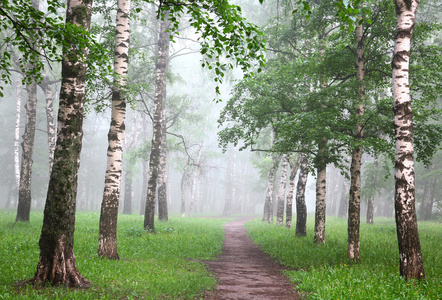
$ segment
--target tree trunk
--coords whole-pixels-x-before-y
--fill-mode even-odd
[[[59,97],[60,101],[58,117],[58,134],[54,156],[54,163],[49,183],[44,215],[43,225],[39,243],[40,249],[40,258],[34,278],[29,281],[31,284],[44,286],[48,283],[52,285],[64,285],[71,287],[88,288],[91,284],[78,271],[75,262],[75,257],[73,248],[74,238],[77,183],[77,179],[83,135],[82,129],[85,92],[84,84],[86,69],[85,59],[87,54],[84,50],[82,59],[75,58],[65,52],[62,64],[62,84]],[[92,1],[67,1],[66,22],[83,27],[88,31],[90,26]],[[76,48],[73,44],[69,52],[77,52]]]
[[[326,194],[326,164],[320,164],[317,168],[316,193],[315,221],[314,236],[314,243],[325,243],[325,230],[326,208],[326,204],[325,200]]]
[[[123,214],[132,214],[133,210],[133,172],[132,172],[135,163],[129,160],[125,165],[125,170],[123,171],[124,175],[124,195],[123,210]],[[133,110],[133,114],[131,122],[130,136],[125,138],[125,151],[129,151],[137,145],[140,132],[141,132],[141,120],[138,119],[136,110]]]
[[[434,193],[437,186],[437,181],[438,179],[435,175],[434,178],[430,179],[425,185],[424,193],[423,196],[420,208],[420,220],[424,221],[431,220],[433,203],[434,201]],[[434,165],[431,165],[428,169],[428,171],[430,171],[434,169]]]
[[[348,187],[348,183],[346,179],[344,177],[343,184],[343,185],[341,193],[339,209],[338,213],[338,217],[342,218],[346,218],[347,217],[348,207],[348,202],[347,198],[348,192],[347,193]]]
[[[53,101],[54,103],[53,95],[48,76],[45,74],[43,74],[43,82],[39,84],[45,94],[46,104],[47,130],[48,139],[49,157],[49,173],[51,172],[53,164],[53,159],[55,147],[56,132],[56,128],[54,116]]]
[[[133,190],[132,192],[133,180],[133,175],[131,170],[127,170],[125,171],[124,182],[125,180],[124,187],[124,195],[123,210],[123,214],[132,214],[132,196]]]
[[[167,195],[166,172],[167,147],[166,130],[166,124],[165,113],[163,110],[163,132],[161,138],[161,148],[159,164],[158,185],[158,219],[164,221],[168,221],[168,210]]]
[[[400,260],[400,273],[406,280],[413,279],[421,280],[425,279],[425,274],[422,259],[415,207],[414,149],[413,146],[413,125],[412,118],[411,97],[409,83],[409,61],[412,36],[415,23],[415,17],[419,2],[418,0],[404,1],[406,0],[395,0],[397,22],[394,51],[392,61],[394,126],[395,130],[396,148],[395,175],[395,214]]]
[[[229,151],[229,156],[227,168],[226,182],[225,185],[225,198],[223,210],[223,216],[230,216],[232,212],[233,194],[233,187],[234,183],[233,176],[234,176],[233,163],[234,158],[232,153],[233,151],[231,148]]]
[[[269,224],[274,222],[273,221],[273,195],[274,183],[275,175],[279,165],[280,157],[278,154],[274,153],[272,156],[272,165],[268,175],[267,184],[267,190],[264,208],[263,221],[267,221]]]
[[[139,213],[140,215],[144,215],[146,203],[147,193],[148,182],[149,176],[149,172],[148,163],[147,161],[143,161],[142,166],[143,164],[143,182],[141,196],[140,200]]]
[[[372,180],[372,184],[373,194],[369,197],[367,205],[367,212],[366,223],[369,224],[373,224],[374,220],[374,199],[376,191],[375,174],[373,174]],[[374,165],[377,169],[378,165],[378,158],[376,157],[375,156]]]
[[[284,154],[282,160],[283,160],[281,168],[281,174],[279,190],[278,196],[277,207],[277,220],[276,225],[279,226],[283,226],[285,199],[285,194],[287,179],[287,173],[288,159],[287,154]]]
[[[296,208],[297,218],[296,223],[295,236],[302,237],[307,235],[306,231],[307,213],[307,209],[305,199],[305,192],[308,176],[308,158],[305,154],[301,154],[300,170],[298,178],[297,186],[296,199]]]
[[[183,174],[181,180],[181,205],[180,207],[181,217],[185,217],[186,210],[185,191],[187,179],[186,169],[185,171],[184,169]]]
[[[17,191],[19,190],[20,182],[20,130],[21,108],[21,102],[22,98],[21,94],[22,86],[21,81],[19,77],[17,77],[16,84],[16,118],[15,123],[14,146],[14,162],[15,178]]]
[[[122,170],[123,148],[126,108],[125,89],[128,72],[128,64],[130,29],[130,0],[117,0],[118,4],[116,22],[116,42],[114,70],[118,77],[115,77],[112,94],[112,111],[111,122],[108,137],[107,164],[105,179],[105,185],[101,207],[99,231],[98,255],[110,259],[119,259],[117,248],[117,222]]]
[[[159,164],[161,152],[161,138],[163,130],[162,127],[163,100],[165,85],[166,85],[165,76],[167,61],[167,53],[169,50],[167,47],[170,33],[166,31],[169,29],[168,13],[166,12],[164,19],[161,23],[158,41],[158,56],[156,66],[156,80],[153,122],[153,133],[149,167],[149,177],[146,201],[144,224],[144,229],[155,233],[154,219],[156,194]]]
[[[20,172],[19,194],[17,211],[16,222],[21,221],[29,222],[32,198],[31,195],[31,182],[32,174],[34,139],[35,135],[36,123],[37,88],[36,82],[31,84],[27,85],[26,89],[28,94],[28,99],[26,105],[26,122],[25,131],[23,135],[22,150],[22,156]]]
[[[356,145],[353,150],[350,171],[351,178],[350,195],[348,206],[348,247],[347,255],[349,260],[359,262],[360,260],[360,243],[359,239],[360,217],[360,203],[361,181],[361,163],[363,148],[362,150],[363,129],[364,121],[362,118],[364,114],[365,88],[363,81],[364,79],[364,42],[363,29],[359,19],[356,23],[356,40],[357,44],[356,53],[356,76],[358,84],[358,88],[357,95],[358,105],[356,109],[356,119],[357,123],[355,133],[355,139]]]
[[[165,106],[163,106],[162,119],[163,124],[161,140],[161,148],[159,165],[158,186],[158,219],[164,221],[168,221],[168,214],[167,191],[166,171],[167,159],[167,134],[166,130],[167,122],[166,115]],[[167,87],[164,83],[163,98],[163,102],[165,102],[167,98]],[[165,42],[166,44],[165,46],[168,50],[170,43],[170,33],[166,38]],[[166,69],[169,62],[169,53],[167,50],[165,54],[166,65]]]
[[[297,159],[296,164],[290,159],[289,160],[291,171],[289,180],[290,180],[289,190],[286,201],[286,229],[290,229],[292,225],[292,218],[293,202],[293,198],[295,186],[295,180],[297,172],[298,171],[301,160],[301,155],[298,155]]]

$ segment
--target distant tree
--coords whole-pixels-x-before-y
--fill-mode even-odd
[[[29,222],[32,201],[31,190],[34,142],[36,126],[37,89],[37,79],[35,76],[31,76],[30,81],[26,86],[28,97],[25,108],[26,110],[26,116],[25,131],[23,135],[22,148],[22,155],[20,173],[20,178],[18,202],[16,221],[22,221]],[[29,40],[30,48],[37,50],[35,36]],[[32,6],[37,12],[39,9],[39,0],[32,0]],[[33,69],[33,65],[29,65],[29,69]]]
[[[289,191],[286,200],[286,228],[290,229],[292,225],[292,217],[293,203],[293,199],[295,187],[295,181],[296,175],[298,172],[301,160],[301,156],[299,155],[298,154],[296,162],[294,163],[290,157],[289,160],[290,167],[289,186]]]
[[[280,182],[278,193],[277,202],[277,220],[276,225],[281,226],[283,225],[284,214],[285,200],[285,194],[287,179],[287,175],[288,159],[287,154],[283,154],[282,159],[281,171]]]

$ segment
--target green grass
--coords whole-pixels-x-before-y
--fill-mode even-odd
[[[227,223],[227,219],[173,218],[168,222],[156,222],[157,234],[149,234],[143,230],[143,216],[128,215],[119,216],[118,225],[118,243],[119,261],[111,261],[97,257],[99,213],[78,213],[76,219],[75,242],[74,248],[77,266],[81,274],[92,282],[89,290],[70,290],[63,288],[34,289],[30,287],[16,289],[15,282],[32,278],[36,270],[39,254],[38,244],[42,223],[42,213],[31,213],[31,223],[15,223],[15,214],[0,211],[0,299],[194,299],[202,295],[203,290],[214,288],[216,281],[203,264],[195,260],[211,260],[221,252],[224,235],[222,224]]]
[[[326,244],[313,244],[313,238],[314,216],[309,216],[308,229],[308,236],[304,238],[296,238],[294,228],[290,230],[256,220],[247,223],[246,227],[251,238],[277,261],[289,269],[286,274],[292,282],[297,283],[297,289],[306,294],[308,299],[437,299],[442,299],[442,225],[434,222],[422,222],[418,224],[427,282],[415,284],[411,282],[407,283],[399,274],[399,257],[395,225],[394,220],[382,219],[375,219],[375,225],[361,224],[360,234],[361,238],[361,263],[355,264],[349,264],[347,258],[347,220],[328,217],[326,227]]]

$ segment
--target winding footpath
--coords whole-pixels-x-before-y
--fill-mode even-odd
[[[205,294],[204,299],[212,300],[221,299],[300,299],[300,295],[294,291],[294,287],[282,273],[283,267],[273,262],[268,255],[264,254],[253,242],[248,236],[246,230],[243,226],[248,219],[244,218],[225,224],[225,239],[223,245],[223,251],[216,261],[205,261],[216,277],[219,284],[214,290]]]

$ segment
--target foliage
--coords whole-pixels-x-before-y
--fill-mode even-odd
[[[394,38],[395,19],[393,2],[389,1],[368,2],[364,5],[371,10],[371,19],[361,21],[364,29],[365,112],[361,120],[356,115],[358,82],[355,75],[355,45],[354,34],[347,31],[334,30],[339,20],[333,17],[336,7],[326,3],[312,6],[309,22],[301,21],[295,16],[270,21],[265,32],[274,55],[261,73],[245,79],[237,84],[218,121],[223,128],[218,134],[221,147],[225,148],[229,143],[240,145],[240,149],[261,150],[256,146],[262,143],[261,138],[271,130],[276,134],[275,147],[265,147],[265,151],[276,151],[286,153],[294,151],[308,153],[314,165],[321,161],[321,155],[327,163],[334,163],[337,167],[345,168],[345,154],[350,154],[355,147],[362,143],[364,151],[374,155],[383,153],[394,159],[394,134],[391,122],[392,118],[390,90],[391,72],[391,42]],[[428,45],[425,41],[439,30],[439,25],[430,22],[416,25],[412,64],[412,86],[416,104],[414,106],[416,151],[417,159],[428,163],[434,153],[440,146],[442,135],[442,127],[436,121],[442,112],[434,106],[441,89],[442,74],[436,66],[442,56],[442,48]],[[364,126],[364,140],[354,139],[354,128],[360,121]]]
[[[159,14],[163,19],[166,11],[170,11],[169,19],[172,25],[171,32],[176,33],[179,29],[180,20],[185,14],[190,16],[189,22],[199,36],[198,39],[201,43],[201,53],[205,58],[202,63],[202,66],[214,71],[216,75],[214,82],[222,83],[227,69],[233,69],[234,65],[230,62],[222,62],[221,57],[234,59],[236,63],[246,75],[253,74],[252,69],[257,67],[258,73],[265,63],[264,55],[265,41],[261,32],[257,26],[250,23],[243,17],[241,7],[232,4],[225,0],[206,0],[197,2],[190,1],[186,1],[178,3],[174,1],[160,1],[160,10]],[[215,91],[219,94],[219,86],[217,86]]]
[[[28,279],[32,277],[35,271],[35,264],[39,257],[38,240],[43,214],[34,212],[30,223],[15,223],[13,213],[0,212],[0,255],[2,259],[0,266],[2,277],[0,281],[0,294],[2,299],[78,299],[157,299],[161,298],[184,299],[193,299],[201,294],[203,290],[211,288],[216,284],[215,279],[209,274],[204,265],[196,260],[211,260],[221,252],[223,237],[222,225],[227,219],[191,219],[171,218],[168,223],[157,221],[157,234],[153,235],[142,229],[142,216],[119,216],[118,226],[119,261],[103,260],[97,256],[98,227],[97,227],[99,215],[94,213],[77,213],[75,240],[76,263],[83,275],[92,282],[90,290],[74,290],[50,287],[41,290],[28,287],[18,290],[14,285],[15,281]]]
[[[0,14],[0,26],[2,30],[2,45],[0,49],[0,70],[3,81],[7,84],[11,84],[11,68],[13,68],[13,62],[17,65],[19,72],[24,74],[23,84],[42,80],[42,72],[46,66],[45,59],[47,63],[61,62],[63,53],[81,57],[84,49],[89,48],[88,61],[90,70],[98,71],[104,64],[103,55],[106,51],[94,42],[94,37],[83,28],[69,23],[65,23],[64,18],[57,15],[57,10],[66,7],[58,1],[48,0],[47,13],[33,8],[31,1],[21,0],[17,1],[1,1]],[[15,59],[13,51],[19,51],[20,56]],[[3,95],[0,89],[0,96]]]
[[[284,272],[296,284],[298,290],[307,294],[308,299],[440,299],[442,295],[442,258],[439,250],[442,239],[440,233],[442,225],[434,222],[423,222],[419,224],[420,235],[424,264],[428,281],[420,283],[407,282],[398,274],[397,247],[397,239],[394,221],[390,219],[375,218],[375,225],[361,224],[361,264],[348,264],[347,253],[347,220],[334,218],[328,218],[327,223],[328,236],[326,244],[313,244],[313,230],[308,230],[308,236],[304,238],[295,237],[295,231],[267,224],[255,220],[246,224],[249,236],[267,253],[280,263],[292,270]],[[313,228],[313,218],[309,218],[308,228]]]

